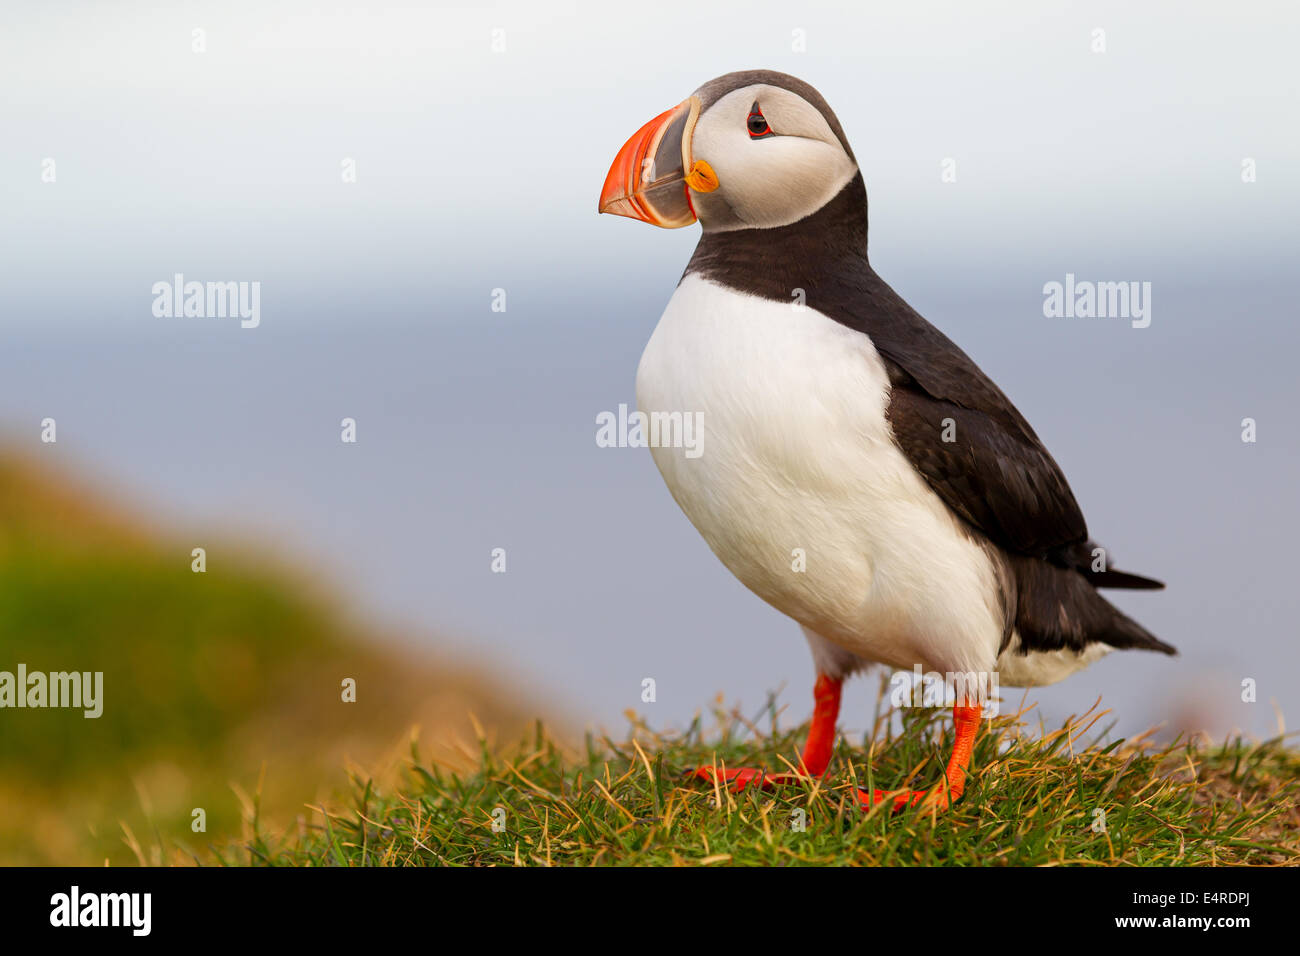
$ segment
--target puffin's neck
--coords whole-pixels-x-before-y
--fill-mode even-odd
[[[756,228],[704,233],[682,277],[694,274],[737,290],[784,302],[797,301],[796,289],[802,289],[809,299],[833,286],[841,285],[847,277],[870,271],[867,256],[867,196],[860,170],[834,198],[814,213],[790,225],[774,228]]]

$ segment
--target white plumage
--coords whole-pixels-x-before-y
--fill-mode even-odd
[[[688,459],[682,448],[656,447],[651,452],[674,498],[722,562],[757,595],[804,626],[821,670],[845,673],[862,661],[944,672],[999,672],[1002,684],[1050,684],[1085,665],[1100,653],[998,654],[1005,622],[993,560],[919,475],[894,442],[886,416],[889,384],[884,366],[869,338],[809,308],[751,296],[689,274],[678,287],[643,353],[637,376],[637,401],[642,412],[702,413],[704,453]],[[798,548],[804,553],[805,570],[796,570]]]

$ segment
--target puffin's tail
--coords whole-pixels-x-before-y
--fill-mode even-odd
[[[1163,582],[1143,576],[1114,569],[1109,566],[1109,553],[1093,541],[1087,540],[1066,547],[1048,555],[1049,561],[1077,570],[1092,586],[1102,588],[1158,590],[1165,588]],[[1094,566],[1099,555],[1103,557],[1104,570],[1096,570]]]
[[[1144,649],[1172,655],[1178,653],[1174,647],[1160,640],[1105,599],[1096,586],[1140,588],[1157,588],[1163,586],[1157,581],[1113,570],[1094,572],[1077,567],[1071,568],[1028,556],[1004,554],[1015,588],[1016,628],[1027,650],[1050,651],[1066,648],[1081,651],[1091,643],[1100,642],[1118,649]]]
[[[1094,587],[1103,588],[1156,590],[1164,589],[1165,584],[1161,581],[1130,573],[1112,569],[1096,572],[1089,569],[1081,570],[1085,577]]]
[[[1097,599],[1106,605],[1113,613],[1112,622],[1100,639],[1102,642],[1118,649],[1136,649],[1156,651],[1169,655],[1177,655],[1176,648],[1160,640],[1134,620],[1130,618],[1099,595]]]

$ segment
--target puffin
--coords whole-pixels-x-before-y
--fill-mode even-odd
[[[1161,589],[1162,582],[1111,567],[1107,552],[1089,537],[1085,519],[1061,469],[1017,408],[967,354],[905,302],[873,269],[868,258],[868,206],[864,178],[840,123],[816,88],[788,74],[756,69],[719,76],[640,128],[617,153],[601,190],[598,210],[671,229],[700,223],[702,235],[643,352],[636,375],[636,400],[641,414],[698,414],[704,440],[695,452],[662,438],[649,451],[673,498],[720,561],[753,593],[801,625],[816,671],[812,722],[794,775],[753,767],[693,769],[693,777],[736,791],[822,777],[832,759],[843,681],[870,665],[945,675],[995,675],[997,687],[1051,685],[1118,648],[1177,653],[1099,594],[1100,588]],[[946,810],[963,792],[980,721],[993,708],[968,685],[952,698],[954,738],[943,779],[926,790],[856,790],[861,807],[924,805]]]

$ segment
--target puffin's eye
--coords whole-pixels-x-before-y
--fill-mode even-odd
[[[757,102],[755,102],[747,119],[747,128],[752,139],[762,138],[775,135],[769,126]]]

